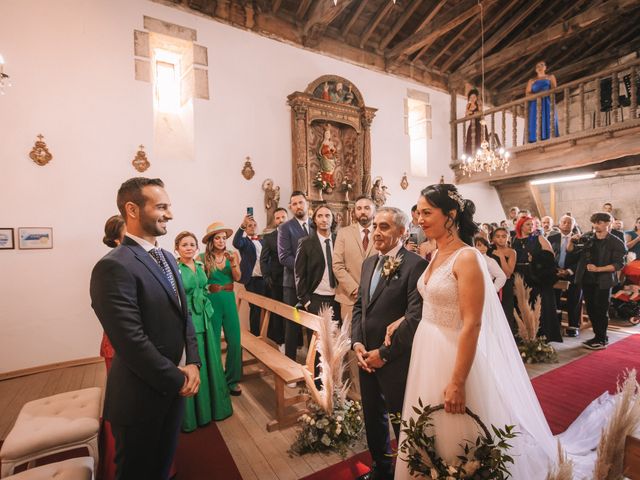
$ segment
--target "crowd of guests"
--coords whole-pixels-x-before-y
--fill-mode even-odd
[[[336,214],[326,205],[320,205],[311,211],[305,193],[296,190],[290,195],[289,210],[279,207],[274,213],[275,229],[259,236],[257,222],[249,210],[235,231],[217,220],[208,226],[200,244],[197,234],[187,231],[179,232],[174,241],[175,264],[184,290],[184,303],[161,249],[136,236],[123,219],[138,197],[124,204],[121,214],[109,218],[105,225],[104,243],[113,248],[123,244],[144,246],[171,283],[181,306],[185,306],[192,319],[197,352],[190,352],[199,368],[200,385],[182,387],[183,404],[182,431],[189,432],[212,421],[227,418],[233,411],[230,396],[243,394],[239,384],[242,372],[241,330],[234,291],[234,282],[242,283],[246,290],[316,314],[326,305],[333,307],[334,319],[340,322],[352,314],[358,299],[363,264],[368,257],[380,255],[374,245],[384,245],[386,229],[401,233],[401,246],[421,257],[427,266],[436,249],[435,241],[426,237],[415,205],[411,210],[411,219],[399,209],[388,207],[377,208],[371,198],[362,195],[354,202],[351,225],[337,229]],[[514,276],[518,273],[532,290],[532,301],[539,296],[542,305],[539,334],[551,341],[563,341],[558,310],[560,294],[554,287],[558,279],[567,280],[566,298],[569,326],[565,331],[566,336],[579,336],[582,298],[593,326],[594,337],[584,342],[586,349],[602,349],[607,347],[608,312],[612,289],[620,282],[618,274],[627,260],[627,248],[632,258],[640,252],[640,217],[632,230],[622,233],[622,222],[614,219],[604,205],[603,211],[592,214],[590,231],[583,234],[570,214],[563,215],[556,226],[551,217],[535,218],[527,211],[513,207],[503,222],[480,224],[472,243],[483,255],[513,332],[517,336],[514,308],[518,307],[514,297]],[[266,335],[290,358],[296,360],[304,337],[301,326],[272,313]],[[258,307],[250,306],[249,333],[261,336],[261,312]],[[112,366],[114,350],[105,334],[100,348],[109,370]],[[388,348],[378,348],[375,354],[380,358],[367,358],[367,364],[385,364],[390,353]],[[115,451],[113,440],[106,438],[103,459],[108,468]],[[153,188],[164,194],[163,185],[157,184],[127,186],[126,181],[118,195],[126,196],[126,188]],[[140,232],[154,224],[137,219],[132,225]],[[164,227],[158,227],[154,235],[164,234],[168,217],[164,212]],[[227,348],[223,363],[221,344],[223,332]]]

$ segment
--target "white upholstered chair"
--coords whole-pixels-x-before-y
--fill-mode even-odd
[[[95,470],[98,464],[98,446],[99,422],[102,392],[100,388],[95,387],[73,391],[39,399],[26,403],[21,410],[12,429],[0,449],[1,470],[0,479],[13,473],[16,466],[26,463],[33,467],[36,459],[60,452],[85,447],[93,459]]]
[[[58,480],[94,480],[94,461],[92,457],[79,457],[34,468],[19,473],[5,478],[4,480],[49,480],[53,479]]]

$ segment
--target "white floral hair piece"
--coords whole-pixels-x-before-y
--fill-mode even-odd
[[[459,206],[461,211],[464,211],[465,206],[465,202],[462,196],[458,193],[452,190],[448,190],[448,195],[449,197],[457,202]]]

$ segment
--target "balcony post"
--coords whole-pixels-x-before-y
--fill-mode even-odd
[[[502,113],[502,144],[505,149],[506,147],[506,111],[504,108],[501,113]]]
[[[568,135],[570,132],[570,104],[571,100],[570,93],[570,89],[565,87],[564,91],[565,113],[565,135]],[[584,116],[582,111],[582,123],[584,123]]]
[[[450,126],[451,134],[451,154],[452,164],[458,164],[458,124],[456,123],[457,117],[457,94],[455,89],[450,89],[450,114],[451,128]],[[464,144],[464,121],[463,124],[463,130],[462,134],[463,138],[463,146]]]
[[[601,89],[600,78],[596,78],[595,80],[596,84],[596,109],[595,114],[596,116],[595,121],[595,125],[597,128],[601,126],[601,110],[600,106],[601,102]]]
[[[638,102],[637,93],[638,85],[637,70],[635,66],[631,68],[631,90],[630,117],[634,120],[637,116],[637,106]]]
[[[542,126],[542,107],[541,109],[542,103],[542,97],[537,97],[536,100],[536,142],[541,142]]]
[[[512,147],[517,147],[517,107],[514,105],[512,108]],[[526,102],[525,103],[525,136],[527,131],[526,125],[528,124],[528,117],[527,113]]]
[[[612,123],[619,123],[618,110],[620,105],[619,102],[619,85],[618,72],[614,72],[612,75],[612,119],[613,117]]]

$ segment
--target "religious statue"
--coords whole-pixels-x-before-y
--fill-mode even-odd
[[[382,177],[376,177],[373,185],[371,189],[371,197],[376,207],[379,208],[385,205],[387,197],[390,193],[387,188],[383,183]]]
[[[264,205],[266,212],[266,229],[275,229],[275,210],[279,207],[280,193],[280,186],[274,186],[274,180],[268,178],[263,181],[262,188],[264,192]]]
[[[323,188],[324,191],[331,192],[335,186],[334,172],[337,164],[337,149],[331,137],[331,131],[328,123],[325,127],[323,135],[323,140],[318,150],[317,158],[320,164],[320,174],[322,182],[327,185],[327,188]]]

